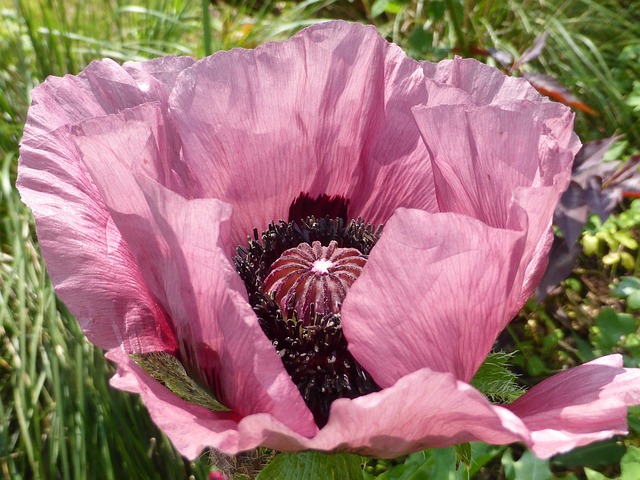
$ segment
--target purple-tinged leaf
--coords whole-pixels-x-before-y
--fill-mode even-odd
[[[606,153],[616,141],[622,138],[621,135],[584,143],[575,158],[574,163],[574,181],[576,174],[594,166],[600,165],[603,160]]]
[[[588,218],[589,212],[589,206],[586,199],[586,189],[574,181],[572,181],[569,187],[562,196],[554,214],[554,222],[560,229],[563,233],[567,244],[572,245],[576,242]]]
[[[605,189],[599,182],[597,178],[592,178],[588,186],[584,191],[585,200],[590,209],[591,212],[598,215],[602,221],[605,221],[613,211],[618,203],[622,200],[622,189],[618,186],[611,186]]]
[[[633,197],[634,193],[640,195],[640,175],[636,167],[640,162],[640,155],[633,155],[621,166],[619,161],[603,161],[604,156],[613,143],[621,137],[617,136],[583,144],[575,159],[571,183],[563,195],[554,213],[554,222],[564,234],[562,238],[556,237],[550,253],[549,265],[536,292],[536,297],[541,300],[548,295],[551,290],[570,274],[582,249],[578,240],[590,213],[596,213],[604,222],[628,191]]]
[[[486,49],[492,58],[493,58],[505,68],[510,67],[513,63],[514,60],[512,55],[505,51],[492,48],[488,48]]]
[[[534,73],[524,73],[523,75],[536,90],[542,94],[547,96],[551,99],[559,102],[576,109],[583,111],[592,115],[598,116],[599,113],[581,101],[555,79],[547,75]]]
[[[579,255],[582,251],[582,247],[580,243],[568,244],[565,238],[559,237],[555,237],[552,247],[549,254],[549,263],[544,275],[535,292],[535,297],[537,301],[541,301],[549,295],[553,289],[571,274],[576,264]]]
[[[634,177],[626,180],[620,184],[623,189],[623,197],[628,198],[640,198],[640,175],[635,175]]]
[[[640,154],[634,154],[627,159],[622,166],[611,175],[603,184],[604,188],[614,184],[620,186],[623,190],[623,196],[629,198],[640,198],[640,171],[637,169],[640,164]]]
[[[520,58],[515,62],[514,68],[518,68],[523,65],[533,60],[538,57],[541,53],[545,46],[547,35],[548,37],[548,32],[544,32],[544,33],[535,39],[533,46],[524,51]]]

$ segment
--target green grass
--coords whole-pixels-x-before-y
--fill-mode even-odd
[[[579,113],[577,127],[583,138],[597,138],[615,133],[626,133],[630,145],[640,145],[640,121],[626,102],[633,87],[632,78],[640,76],[640,4],[631,1],[624,10],[616,0],[540,0],[508,1],[486,0],[464,3],[443,0],[389,2],[313,0],[290,2],[215,3],[210,9],[211,38],[206,43],[203,37],[202,2],[183,0],[143,0],[136,3],[108,0],[92,0],[90,8],[78,0],[0,0],[0,163],[0,477],[15,479],[168,479],[205,478],[209,463],[206,457],[192,464],[184,461],[152,423],[137,397],[111,389],[107,384],[114,371],[101,352],[86,341],[75,320],[57,300],[38,251],[31,215],[14,190],[18,144],[30,99],[30,90],[47,76],[78,72],[93,59],[108,56],[120,61],[144,59],[166,54],[201,56],[207,51],[257,45],[268,40],[284,38],[303,26],[331,17],[372,22],[386,35],[420,58],[435,59],[453,55],[453,48],[496,47],[516,54],[526,49],[540,32],[550,31],[544,54],[529,68],[554,75],[584,101],[603,114],[598,118]],[[552,368],[558,368],[557,362],[570,363],[571,355],[549,358],[549,341],[536,343],[535,330],[523,349],[533,349],[530,358],[540,358]],[[593,295],[568,289],[565,297],[576,311],[594,304]],[[562,328],[540,312],[533,323],[543,339]],[[600,266],[594,269],[605,275],[605,285],[625,272],[608,271]],[[531,331],[519,332],[517,323],[511,331],[514,337],[526,337]],[[389,466],[381,461],[378,472]],[[533,329],[530,315],[525,325]],[[524,371],[528,368],[527,359],[522,359]],[[571,342],[570,332],[564,340]]]

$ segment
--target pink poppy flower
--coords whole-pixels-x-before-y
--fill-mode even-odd
[[[207,446],[231,455],[260,445],[279,450],[347,451],[389,458],[421,449],[477,440],[497,444],[522,441],[541,458],[626,431],[626,405],[640,403],[640,371],[622,368],[620,356],[608,356],[550,378],[510,405],[493,405],[468,383],[491,349],[496,337],[531,294],[545,268],[553,209],[569,181],[571,161],[580,144],[572,131],[573,114],[565,107],[542,98],[525,80],[508,77],[474,60],[457,59],[436,64],[415,62],[369,27],[333,21],[306,29],[285,42],[223,52],[201,60],[169,57],[141,63],[94,62],[78,76],[51,78],[35,89],[22,143],[18,187],[34,213],[41,248],[57,293],[77,317],[89,339],[119,365],[113,386],[140,394],[151,415],[182,454],[193,459]],[[165,374],[145,367],[144,358],[171,358],[201,397],[196,403],[175,389]]]

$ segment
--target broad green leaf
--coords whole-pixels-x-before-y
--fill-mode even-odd
[[[620,480],[636,480],[640,478],[640,448],[636,447],[629,447],[626,454],[623,457],[620,462],[621,469],[621,473]]]
[[[640,81],[635,80],[633,84],[633,90],[629,95],[626,101],[627,105],[631,106],[636,112],[640,112]]]
[[[622,157],[625,150],[626,150],[629,143],[627,140],[620,140],[615,142],[612,146],[606,153],[603,158],[604,161],[611,161],[616,160]]]
[[[627,417],[629,428],[635,432],[636,434],[640,434],[640,406],[632,406],[628,408],[628,413]]]
[[[597,442],[581,447],[575,449],[567,453],[555,456],[553,460],[553,464],[560,464],[569,467],[579,466],[595,468],[600,467],[607,466],[617,462],[622,458],[626,451],[625,447],[614,440],[615,439],[605,440],[606,441]]]
[[[301,452],[297,453],[282,453],[275,457],[256,478],[256,480],[363,480],[362,458],[356,455],[346,454],[325,454],[317,452]]]
[[[597,471],[588,468],[584,468],[584,472],[587,480],[613,480]]]
[[[616,285],[612,285],[612,295],[619,298],[626,298],[628,307],[634,310],[640,309],[640,279],[635,277],[625,276],[627,277],[621,277],[620,282]]]
[[[419,25],[414,28],[409,38],[409,43],[411,51],[421,54],[425,53],[432,49],[434,36],[432,32],[426,30]]]
[[[377,478],[377,480],[468,480],[475,471],[473,467],[474,460],[471,457],[471,451],[469,453],[470,462],[472,466],[471,469],[460,466],[456,468],[458,459],[456,451],[458,447],[449,447],[451,448],[433,449],[427,450],[409,455],[404,464],[395,466]],[[471,446],[470,450],[475,450],[479,447],[480,452],[486,452],[486,445],[478,443]],[[483,460],[483,464],[490,460],[493,456],[491,455]],[[493,448],[491,445],[487,448]]]
[[[375,18],[382,14],[385,10],[389,1],[390,0],[375,0],[372,5],[371,8],[371,18]]]
[[[627,297],[627,305],[630,309],[635,310],[640,310],[640,291],[636,291],[632,293]]]
[[[610,308],[605,308],[600,312],[596,318],[595,323],[599,330],[600,334],[598,340],[598,345],[604,349],[608,349],[616,346],[622,337],[635,332],[637,328],[636,322],[631,315],[619,313]]]
[[[500,456],[507,447],[505,446],[492,445],[481,442],[473,442],[471,445],[471,460],[467,475],[464,479],[469,480],[469,478],[474,478],[474,475],[480,471],[483,467],[496,458]]]
[[[549,467],[549,461],[539,459],[529,450],[525,451],[518,461],[514,461],[511,450],[507,449],[502,457],[502,463],[505,469],[506,480],[548,480],[554,477]]]

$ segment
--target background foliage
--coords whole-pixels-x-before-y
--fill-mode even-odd
[[[40,257],[30,212],[20,201],[14,186],[19,141],[33,87],[49,75],[76,74],[94,58],[109,57],[119,60],[141,60],[170,53],[200,57],[208,52],[236,47],[252,47],[265,41],[286,38],[303,26],[332,17],[375,24],[385,36],[419,59],[437,60],[457,54],[476,57],[500,68],[500,60],[517,59],[545,31],[548,35],[540,57],[519,67],[507,62],[502,68],[516,75],[540,73],[552,76],[587,107],[578,112],[576,128],[583,141],[622,135],[608,157],[623,160],[637,152],[640,141],[640,3],[634,0],[309,0],[297,2],[249,1],[141,0],[133,3],[120,0],[0,0],[0,376],[0,477],[15,479],[169,479],[206,478],[212,461],[205,455],[195,463],[185,462],[152,423],[138,398],[111,389],[107,383],[114,370],[99,351],[86,342],[75,320],[55,296]],[[556,371],[611,352],[623,352],[627,366],[640,365],[638,251],[640,235],[640,200],[625,199],[609,220],[592,217],[580,239],[583,251],[571,276],[540,304],[530,302],[498,341],[497,349],[516,352],[510,360],[525,387]],[[422,452],[392,461],[367,461],[363,477],[387,479],[460,478],[544,479],[549,478],[640,479],[640,409],[631,409],[631,436],[594,445],[542,462],[519,446],[499,447],[473,443],[466,454],[455,448]],[[213,462],[222,466],[230,461],[216,457]]]

